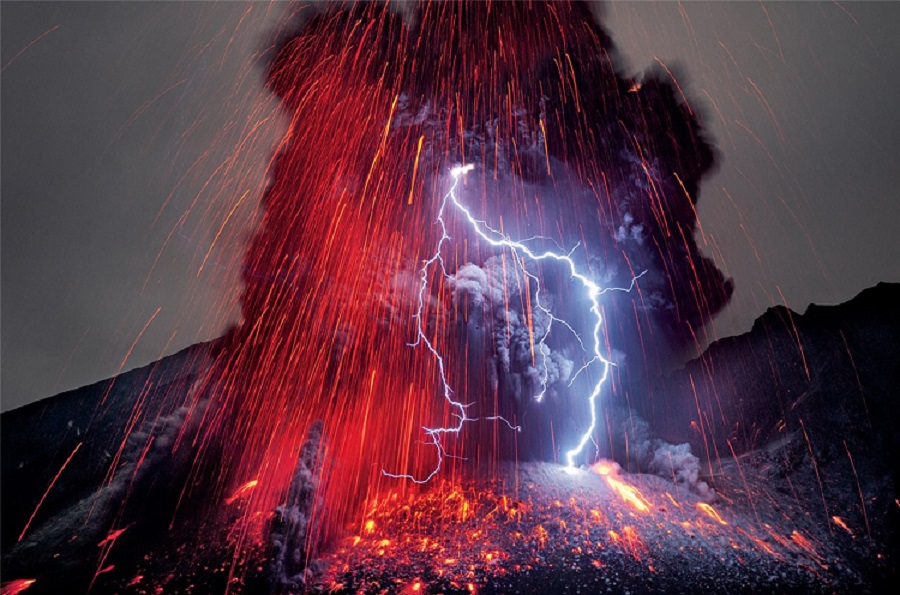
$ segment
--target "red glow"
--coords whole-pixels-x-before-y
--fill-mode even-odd
[[[250,480],[244,484],[230,497],[226,500],[226,504],[230,504],[243,496],[258,485],[258,480]]]
[[[4,583],[0,587],[0,595],[15,595],[24,591],[37,581],[34,579],[18,579]]]
[[[113,531],[97,544],[99,548],[100,547],[109,544],[110,546],[126,531],[128,527],[124,527]]]
[[[313,498],[323,505],[310,518],[307,540],[338,543],[327,588],[344,589],[340,570],[391,563],[417,569],[391,588],[415,593],[427,591],[433,576],[449,579],[456,588],[478,591],[472,577],[518,572],[548,550],[565,547],[601,569],[601,552],[623,553],[654,571],[652,534],[663,529],[693,536],[731,530],[733,549],[760,550],[774,557],[799,549],[818,560],[816,549],[802,534],[764,536],[763,529],[732,526],[710,505],[651,490],[610,461],[598,461],[583,475],[597,493],[612,498],[586,501],[564,492],[550,502],[524,497],[520,485],[484,487],[506,460],[519,460],[517,437],[495,417],[516,418],[518,404],[498,397],[496,386],[470,386],[469,366],[482,366],[472,378],[490,377],[456,330],[468,317],[443,274],[432,272],[423,316],[428,339],[449,357],[446,371],[420,349],[413,349],[417,266],[431,255],[439,234],[433,219],[452,167],[473,166],[462,186],[479,210],[508,210],[512,216],[496,217],[501,228],[536,228],[555,240],[584,236],[584,229],[616,210],[609,179],[617,175],[638,176],[649,198],[648,211],[672,243],[655,246],[666,263],[690,253],[686,233],[671,216],[663,176],[673,176],[676,200],[697,215],[692,199],[697,181],[679,172],[655,171],[652,140],[669,136],[633,125],[623,135],[636,152],[635,172],[617,172],[600,156],[620,152],[600,145],[593,129],[561,128],[562,115],[544,112],[545,88],[536,72],[547,55],[559,70],[558,109],[583,110],[575,69],[581,60],[600,60],[598,88],[610,83],[616,113],[641,112],[649,87],[633,81],[619,89],[601,34],[563,2],[535,5],[541,19],[512,2],[494,9],[490,19],[471,19],[464,3],[429,3],[414,31],[383,4],[337,8],[338,15],[304,30],[273,60],[268,82],[289,124],[269,165],[260,226],[244,254],[243,319],[191,396],[188,419],[199,426],[195,472],[208,478],[216,496],[208,505],[226,525],[236,565],[250,548],[262,547],[277,507],[284,507],[307,433],[318,419],[325,424],[319,455],[328,461]],[[445,372],[480,422],[447,439],[443,474],[424,489],[382,474],[385,468],[422,476],[435,467],[435,451],[422,447],[422,427],[451,427],[457,414],[439,398],[438,380]],[[572,205],[562,218],[550,201],[526,193],[527,158],[519,155],[522,129],[533,131],[539,171],[558,183],[594,189],[589,206]],[[466,140],[476,128],[507,149],[517,179],[492,204],[485,189],[502,177],[497,158],[484,147],[474,152]],[[198,261],[197,275],[208,269],[232,219],[256,194],[243,187],[221,209],[223,216]],[[521,298],[531,364],[537,363],[533,296],[512,294],[504,284],[505,330],[500,316],[488,321],[510,334],[509,309]],[[451,222],[448,232],[463,239],[446,258],[454,267],[483,258],[492,252]],[[699,321],[711,316],[697,272],[704,267],[688,258]],[[708,418],[694,388],[698,421],[711,471],[715,452]],[[503,271],[531,283],[517,255],[503,252]],[[548,443],[570,446],[571,438],[550,423]],[[694,113],[673,73],[659,58],[688,114]],[[434,53],[426,46],[458,29],[466,40],[452,39]],[[551,161],[550,144],[579,148]],[[111,548],[124,528],[111,532],[99,545]],[[124,439],[107,476],[112,481],[125,445]],[[475,469],[484,483],[468,483],[468,472]],[[154,447],[151,436],[136,467]],[[136,427],[142,412],[137,409],[128,429]]]

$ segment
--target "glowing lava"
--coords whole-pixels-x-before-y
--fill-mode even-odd
[[[773,564],[778,571],[809,573],[804,580],[819,581],[818,569],[827,566],[832,560],[812,538],[796,529],[755,522],[731,508],[729,523],[709,505],[698,501],[695,495],[686,495],[678,505],[653,507],[650,502],[665,499],[664,484],[659,478],[649,478],[645,487],[652,499],[626,483],[614,462],[601,461],[592,468],[613,490],[595,489],[589,475],[569,475],[553,464],[524,464],[508,467],[506,480],[517,474],[524,480],[516,488],[514,481],[473,479],[456,482],[439,476],[427,484],[406,489],[400,484],[371,502],[359,534],[344,540],[324,558],[329,567],[321,582],[324,589],[377,591],[381,588],[411,592],[415,584],[434,593],[465,589],[467,584],[494,586],[494,592],[516,591],[512,585],[527,586],[530,573],[548,568],[575,569],[589,577],[592,569],[627,568],[642,575],[678,572],[698,555],[731,561],[739,572],[752,574],[757,566]],[[565,499],[556,496],[569,492],[576,494]]]
[[[617,478],[618,472],[618,465],[610,461],[601,460],[590,467],[593,472],[603,477],[609,486],[627,503],[640,512],[648,512],[651,506],[649,501],[634,487]]]
[[[711,505],[703,502],[699,502],[696,507],[705,514],[717,522],[722,525],[728,525],[728,524]]]

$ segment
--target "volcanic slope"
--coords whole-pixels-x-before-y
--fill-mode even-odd
[[[108,593],[484,592],[556,593],[895,592],[897,549],[896,428],[895,369],[891,355],[898,352],[894,307],[900,286],[883,284],[840,306],[811,308],[815,316],[792,314],[795,324],[780,334],[760,323],[750,334],[706,353],[718,361],[755,363],[754,354],[768,354],[787,369],[779,378],[801,378],[781,391],[796,395],[785,418],[748,450],[728,439],[700,469],[717,496],[706,500],[663,477],[624,473],[610,463],[570,472],[552,463],[509,463],[484,472],[465,460],[448,459],[443,473],[423,487],[399,480],[387,493],[370,494],[365,506],[340,539],[313,550],[314,534],[292,542],[301,546],[287,553],[301,571],[288,578],[272,576],[272,544],[259,543],[254,555],[234,559],[232,527],[223,526],[220,540],[197,541],[200,518],[172,526],[168,499],[178,500],[190,465],[151,449],[134,470],[129,506],[120,517],[113,506],[101,516],[96,497],[117,446],[123,444],[135,406],[151,407],[153,424],[129,432],[161,445],[178,425],[178,412],[190,407],[215,350],[203,344],[141,369],[3,415],[3,588],[9,590],[26,580],[28,593]],[[765,428],[775,394],[763,375],[732,375],[734,390],[755,401],[737,420]],[[798,332],[809,361],[810,380],[803,373],[796,342]],[[688,417],[673,440],[695,441]],[[238,497],[222,505],[238,514],[246,503]],[[78,507],[94,503],[90,525]],[[277,511],[257,511],[261,523],[275,518]],[[668,404],[678,403],[680,391],[670,387]],[[755,341],[763,341],[786,348],[757,349]],[[105,489],[112,500],[121,494],[114,485]],[[827,358],[828,354],[844,355],[847,364]],[[657,431],[665,425],[648,416]],[[734,366],[719,367],[722,378]]]
[[[819,522],[792,499],[754,483],[755,492],[751,498],[739,477],[737,487],[724,486],[711,503],[657,476],[621,474],[615,464],[602,461],[591,468],[572,471],[557,465],[529,463],[506,467],[494,480],[438,481],[420,490],[383,494],[371,502],[365,519],[353,534],[322,558],[325,568],[314,590],[348,592],[600,593],[604,592],[721,593],[801,592],[820,593],[878,590],[868,578],[889,562],[873,550],[860,527],[830,527]]]

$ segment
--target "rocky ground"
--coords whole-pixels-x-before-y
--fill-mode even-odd
[[[889,573],[894,560],[867,538],[865,528],[840,521],[827,522],[760,481],[753,469],[747,468],[747,489],[740,478],[722,474],[717,497],[708,502],[660,478],[648,475],[598,474],[588,469],[570,473],[557,465],[527,464],[508,468],[502,476],[489,483],[463,480],[455,485],[445,481],[405,498],[388,494],[372,506],[366,523],[321,560],[324,571],[313,578],[312,591],[364,592],[601,593],[643,593],[878,592],[881,588],[878,578]]]
[[[811,510],[748,464],[719,472],[715,497],[702,498],[658,476],[623,474],[614,463],[573,471],[554,464],[530,463],[505,466],[492,479],[465,477],[440,480],[415,488],[405,485],[370,499],[365,516],[310,561],[304,579],[273,585],[267,550],[261,546],[234,566],[229,542],[197,544],[185,531],[171,534],[167,543],[128,568],[115,568],[98,577],[92,592],[134,594],[235,592],[239,593],[817,593],[884,593],[895,576],[895,553],[867,535],[866,525],[838,516],[825,523],[821,511]],[[814,484],[794,486],[813,502],[820,504]]]
[[[641,411],[656,434],[675,442],[690,441],[702,460],[701,477],[715,489],[715,497],[697,494],[665,477],[639,474],[628,459],[629,474],[608,466],[570,472],[550,463],[513,463],[487,474],[472,470],[444,473],[424,487],[398,483],[395,491],[370,496],[360,521],[315,551],[301,543],[283,561],[293,570],[273,580],[271,547],[262,542],[238,559],[234,557],[235,532],[226,527],[216,541],[202,518],[171,529],[172,507],[181,495],[189,459],[172,458],[165,447],[169,435],[181,429],[179,412],[192,403],[192,390],[209,365],[215,345],[199,345],[148,367],[2,415],[2,593],[119,593],[150,594],[380,592],[585,593],[895,593],[900,527],[897,442],[896,355],[900,349],[900,321],[894,311],[900,285],[881,285],[838,307],[811,307],[804,315],[771,310],[745,335],[721,342],[664,381],[663,412]],[[129,482],[104,484],[107,471],[118,453]],[[124,438],[129,434],[154,438],[152,449],[135,448]],[[132,412],[142,407],[152,424],[131,429]],[[130,504],[125,517],[105,513],[126,496]],[[276,511],[260,511],[259,522],[274,520]]]

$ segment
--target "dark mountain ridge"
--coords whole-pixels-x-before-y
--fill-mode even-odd
[[[802,427],[800,423],[825,431],[846,431],[844,439],[862,432],[867,440],[885,440],[883,447],[896,453],[898,434],[888,426],[899,418],[900,402],[893,394],[900,378],[900,284],[880,283],[842,304],[830,306],[810,305],[802,315],[782,306],[770,308],[756,320],[749,332],[713,342],[702,355],[654,385],[646,414],[662,438],[685,440],[685,428],[693,428],[689,440],[698,453],[710,449],[710,455],[753,450]]]

